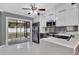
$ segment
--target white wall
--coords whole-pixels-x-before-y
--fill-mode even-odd
[[[0,11],[0,44],[4,44],[2,42],[2,29],[3,31],[2,26],[2,13]]]

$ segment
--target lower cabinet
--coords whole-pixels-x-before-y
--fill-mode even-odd
[[[46,38],[47,36],[47,34],[45,33],[40,33],[40,38]]]

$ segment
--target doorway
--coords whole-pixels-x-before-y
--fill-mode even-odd
[[[8,22],[8,44],[10,45],[19,43],[28,42],[30,41],[31,30],[31,26],[29,21],[17,20],[9,19]]]

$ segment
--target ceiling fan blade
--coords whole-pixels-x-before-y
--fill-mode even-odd
[[[24,10],[32,10],[29,8],[21,8]]]
[[[32,10],[36,10],[37,8],[34,3],[32,4],[30,4]]]
[[[44,8],[40,9],[37,10],[41,11],[46,11],[46,9],[42,9]]]
[[[35,7],[35,4],[33,3],[29,5],[32,7]]]

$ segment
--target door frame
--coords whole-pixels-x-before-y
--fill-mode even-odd
[[[30,41],[32,41],[32,20],[24,19],[11,17],[6,17],[6,26],[5,24],[6,28],[6,37],[5,42],[6,40],[5,44],[7,47],[8,43],[8,20],[12,19],[15,20],[23,21],[30,22],[30,29],[31,27],[30,31],[31,35],[30,33]]]

